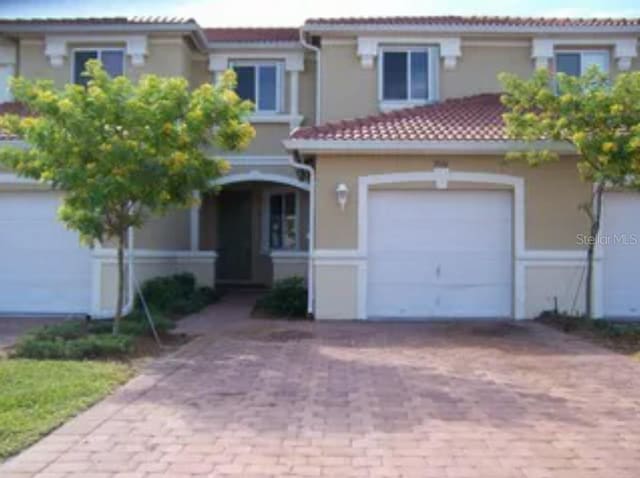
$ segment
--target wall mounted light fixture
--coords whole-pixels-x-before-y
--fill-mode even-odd
[[[336,189],[336,193],[337,201],[342,211],[343,210],[344,211],[347,202],[349,190],[345,183],[341,183],[337,185]]]

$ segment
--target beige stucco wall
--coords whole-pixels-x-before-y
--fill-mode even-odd
[[[441,60],[440,71],[440,99],[445,99],[485,93],[499,92],[503,90],[497,77],[499,73],[506,71],[524,77],[529,77],[534,71],[533,63],[531,57],[531,47],[527,46],[498,47],[476,46],[462,46],[462,55],[458,60],[456,67],[450,71],[444,68]]]
[[[527,318],[534,318],[544,311],[554,310],[557,301],[557,307],[559,311],[574,315],[584,313],[585,297],[585,265],[557,265],[553,266],[530,264],[526,266],[525,277],[525,313]]]
[[[318,264],[315,268],[315,288],[316,292],[315,303],[315,310],[316,318],[321,319],[355,319],[358,315],[357,311],[358,273],[357,267],[349,265],[322,265]]]
[[[148,42],[148,53],[145,64],[141,66],[132,65],[130,56],[125,54],[125,75],[135,80],[143,74],[152,73],[162,76],[179,76],[189,78],[191,70],[191,53],[188,46],[181,37],[177,36],[161,38],[150,36]],[[44,39],[37,38],[22,39],[19,44],[18,65],[18,74],[33,79],[52,79],[57,87],[62,87],[72,81],[72,60],[71,49],[96,47],[100,48],[111,47],[124,48],[125,44],[116,40],[112,43],[97,43],[83,42],[69,43],[69,53],[60,67],[52,67],[45,53],[45,46]]]
[[[162,258],[137,258],[134,265],[136,281],[141,284],[147,280],[153,278],[188,272],[194,274],[198,286],[215,287],[215,258],[210,257],[196,258],[179,257],[171,258]],[[115,306],[117,297],[117,264],[113,261],[105,261],[100,265],[101,287],[101,294],[99,302],[101,310],[113,310]]]
[[[378,98],[378,59],[375,59],[373,68],[364,68],[357,53],[357,46],[354,38],[352,43],[340,44],[324,43],[322,49],[321,96],[322,106],[321,111],[322,121],[332,121],[364,116],[379,113]],[[439,72],[439,100],[485,93],[500,92],[502,89],[497,77],[500,72],[510,72],[526,78],[534,72],[534,65],[531,55],[531,45],[521,45],[522,39],[513,39],[503,38],[491,40],[495,42],[502,42],[502,45],[475,45],[469,41],[465,46],[463,38],[462,54],[458,59],[455,67],[450,70],[445,69],[441,58]],[[596,38],[593,46],[563,46],[556,49],[580,49],[591,48],[606,49],[611,52],[611,72],[614,77],[619,71],[611,47],[599,47]],[[636,58],[632,63],[632,70],[640,69],[640,59]]]
[[[344,119],[378,113],[377,90],[377,68],[366,69],[361,66],[355,43],[344,45],[323,45],[321,57],[321,78],[320,82],[321,98],[321,122]]]
[[[169,212],[162,216],[156,216],[151,218],[145,223],[143,227],[135,231],[134,243],[136,248],[143,249],[166,250],[189,250],[191,245],[190,234],[190,209],[178,209]]]
[[[375,60],[373,69],[362,67],[355,42],[351,44],[327,44],[322,47],[322,76],[321,80],[322,102],[322,121],[339,120],[378,113],[378,59]],[[528,76],[533,70],[530,47],[516,47],[465,46],[454,70],[446,70],[440,61],[439,90],[439,98],[444,99],[490,92],[497,92],[501,90],[497,77],[500,72],[507,71],[523,76]]]
[[[399,172],[433,171],[435,161],[446,161],[452,171],[495,173],[514,175],[525,179],[525,247],[529,249],[577,249],[576,235],[586,231],[588,222],[585,215],[578,210],[579,205],[589,199],[589,186],[579,181],[574,161],[568,157],[535,169],[521,163],[506,163],[502,157],[472,156],[446,157],[380,155],[376,156],[321,156],[317,162],[317,247],[321,249],[357,249],[357,230],[358,176]],[[350,191],[346,209],[342,212],[336,202],[335,189],[340,182],[345,182]]]
[[[289,259],[282,259],[272,258],[273,270],[273,282],[291,277],[301,277],[307,280],[308,270],[308,263],[306,258],[302,258],[293,260]]]

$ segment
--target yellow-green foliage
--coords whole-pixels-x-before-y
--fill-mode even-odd
[[[558,74],[556,79],[545,69],[538,70],[531,79],[523,80],[511,74],[504,73],[500,75],[506,94],[501,98],[508,110],[504,118],[510,137],[532,143],[541,140],[561,141],[573,145],[578,153],[576,165],[583,180],[599,184],[609,183],[635,188],[640,187],[640,72],[620,73],[613,81],[593,66],[582,78]],[[532,165],[558,158],[556,153],[548,149],[531,147],[527,150],[511,153],[509,157],[527,159]]]
[[[3,148],[0,152],[0,161],[22,176],[48,182],[66,193],[59,215],[68,227],[78,231],[86,242],[121,236],[129,226],[141,226],[149,213],[162,213],[173,207],[187,207],[193,202],[193,190],[203,190],[228,167],[224,161],[207,156],[204,147],[211,145],[228,150],[238,150],[247,146],[256,133],[247,120],[252,108],[250,103],[239,99],[234,91],[235,75],[228,71],[217,85],[206,84],[191,92],[185,78],[163,78],[153,75],[144,76],[136,85],[124,76],[110,78],[97,60],[88,61],[86,74],[90,79],[86,88],[79,85],[68,85],[61,91],[55,89],[51,81],[31,81],[18,77],[12,81],[12,91],[16,100],[24,103],[34,115],[26,118],[8,115],[0,119],[2,128],[23,138],[28,148]]]

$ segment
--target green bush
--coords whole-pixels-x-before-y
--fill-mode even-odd
[[[152,279],[144,283],[141,290],[147,304],[152,311],[172,315],[184,315],[196,312],[208,305],[217,301],[219,297],[213,289],[205,287],[196,288],[196,280],[192,273],[184,273],[166,277],[161,277]],[[142,310],[142,305],[138,296],[136,304],[136,310]]]
[[[69,320],[57,324],[47,325],[31,330],[30,335],[34,336],[37,340],[43,340],[62,339],[67,340],[79,338],[87,334],[87,322],[79,320]]]
[[[278,317],[295,318],[303,318],[306,316],[307,304],[307,296],[308,292],[303,278],[299,277],[291,277],[276,282],[268,293],[257,301],[256,308]]]
[[[126,356],[133,350],[133,337],[123,334],[116,336],[105,334],[92,334],[72,339],[53,338],[43,339],[34,334],[29,334],[18,341],[13,353],[15,357],[35,359],[77,359],[100,358],[113,358]]]

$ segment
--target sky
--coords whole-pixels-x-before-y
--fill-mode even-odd
[[[640,0],[592,0],[570,1],[546,0],[529,1],[519,0],[494,0],[490,1],[464,0],[218,0],[0,0],[0,18],[111,16],[176,16],[196,19],[201,26],[300,26],[306,18],[322,17],[398,15],[480,15],[602,17],[640,17]]]

